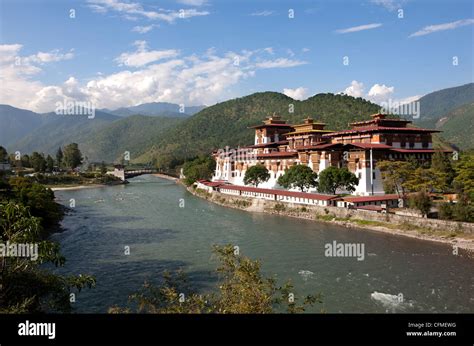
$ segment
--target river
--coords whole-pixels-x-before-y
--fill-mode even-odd
[[[280,284],[291,278],[297,295],[322,293],[324,301],[308,311],[318,312],[322,309],[329,313],[376,312],[474,312],[474,263],[472,259],[453,255],[451,246],[365,230],[349,229],[335,225],[266,214],[246,212],[215,205],[192,195],[179,184],[150,175],[133,178],[131,184],[91,189],[60,191],[54,192],[60,202],[68,206],[73,198],[76,206],[62,221],[64,232],[53,234],[53,240],[58,241],[67,260],[66,266],[55,270],[63,274],[92,274],[98,279],[96,288],[79,292],[75,305],[76,311],[82,313],[96,312],[105,313],[110,306],[126,304],[128,295],[139,289],[144,281],[158,282],[164,270],[183,269],[197,289],[206,290],[215,286],[216,278],[213,272],[217,264],[211,250],[212,244],[232,244],[239,247],[241,254],[261,260],[264,273],[277,279]],[[364,243],[365,255],[363,261],[353,257],[325,257],[325,244],[340,243]],[[129,247],[130,254],[125,254],[125,247]]]

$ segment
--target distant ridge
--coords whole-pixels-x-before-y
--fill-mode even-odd
[[[206,107],[204,106],[184,106],[182,109],[180,105],[171,103],[163,102],[154,102],[150,103],[146,103],[135,106],[127,107],[122,107],[114,110],[104,109],[102,110],[108,113],[123,117],[139,114],[139,115],[154,116],[181,117],[186,117],[194,114],[200,111]]]

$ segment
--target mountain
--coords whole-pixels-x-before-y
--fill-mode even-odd
[[[91,133],[79,143],[80,148],[84,156],[88,157],[90,161],[120,162],[125,151],[129,151],[132,160],[142,154],[156,142],[158,142],[163,134],[171,128],[184,120],[182,118],[153,117],[138,115],[134,115],[129,117],[118,120],[97,129]]]
[[[194,106],[184,107],[183,112],[180,112],[180,105],[171,103],[161,102],[153,102],[151,103],[146,103],[135,106],[129,107],[124,107],[113,110],[104,109],[105,112],[119,116],[125,117],[132,115],[160,116],[171,117],[186,117],[194,114],[200,111],[206,107],[204,106]]]
[[[428,94],[419,99],[420,105],[420,118],[415,120],[415,123],[423,127],[434,127],[437,121],[446,116],[452,111],[457,108],[464,105],[474,103],[474,83],[470,83],[461,86],[439,90]]]
[[[474,103],[470,103],[457,108],[454,110],[448,113],[437,122],[436,127],[442,131],[441,137],[463,150],[474,148]]]
[[[170,128],[175,126],[184,119],[180,112],[178,116],[168,117],[132,115],[125,118],[110,114],[96,109],[95,117],[90,119],[85,115],[60,115],[53,113],[40,114],[6,105],[0,105],[0,145],[6,147],[9,152],[18,151],[22,153],[29,153],[36,151],[54,155],[58,148],[73,142],[78,143],[83,154],[91,161],[105,161],[110,162],[118,160],[128,150],[133,158],[143,153],[161,138],[162,134]]]
[[[0,105],[0,145],[7,147],[25,136],[45,123],[45,119],[38,114],[31,111],[17,108],[7,105]]]
[[[379,111],[381,107],[366,100],[345,95],[323,94],[316,95],[304,101],[295,100],[283,94],[275,92],[262,92],[224,102],[208,107],[191,117],[186,119],[166,133],[161,140],[135,161],[139,162],[148,162],[156,160],[159,165],[164,167],[191,157],[201,154],[208,154],[213,150],[227,146],[248,145],[254,142],[254,132],[249,127],[261,123],[264,117],[271,115],[275,113],[292,123],[301,123],[304,118],[310,116],[319,121],[325,122],[327,129],[337,130],[347,128],[348,123],[359,120],[369,119],[369,115]]]
[[[42,120],[42,125],[34,129],[24,137],[12,144],[7,145],[8,151],[14,151],[18,150],[23,153],[30,153],[35,151],[54,154],[59,147],[72,142],[80,143],[85,141],[91,133],[107,124],[108,124],[121,118],[107,113],[96,111],[94,118],[90,119],[85,115],[59,115],[54,113],[36,114]]]

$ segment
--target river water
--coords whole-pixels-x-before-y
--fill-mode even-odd
[[[217,264],[211,250],[212,244],[232,244],[239,247],[241,254],[261,260],[264,273],[277,279],[280,284],[290,278],[295,286],[296,295],[322,293],[323,302],[308,311],[318,312],[322,309],[329,313],[376,312],[474,312],[474,260],[453,255],[451,246],[364,230],[347,229],[341,226],[258,213],[250,213],[219,206],[191,195],[179,184],[149,175],[133,178],[130,184],[92,189],[61,191],[54,192],[62,204],[69,205],[72,198],[76,205],[73,212],[67,215],[62,222],[65,231],[54,234],[53,239],[60,242],[62,251],[67,260],[66,266],[56,271],[63,274],[92,274],[98,279],[96,288],[79,293],[75,306],[77,312],[106,312],[111,305],[126,305],[128,295],[140,288],[144,281],[159,283],[162,272],[183,269],[197,289],[206,291],[215,286],[216,278],[213,272]],[[365,255],[361,261],[354,257],[325,257],[325,244],[340,243],[356,243],[364,245]],[[129,247],[130,254],[126,255],[125,247]]]

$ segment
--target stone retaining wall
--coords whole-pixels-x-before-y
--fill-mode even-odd
[[[392,213],[385,214],[368,211],[334,207],[311,206],[298,204],[235,196],[214,192],[210,193],[206,192],[196,192],[201,196],[215,203],[248,211],[259,212],[264,212],[308,219],[313,220],[319,220],[318,216],[328,220],[330,220],[332,216],[337,219],[374,221],[407,226],[427,228],[437,231],[443,231],[462,232],[468,234],[474,234],[474,223],[469,223],[423,218],[412,216],[406,216],[391,214]]]

